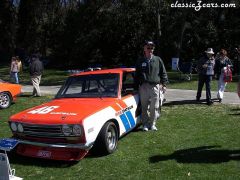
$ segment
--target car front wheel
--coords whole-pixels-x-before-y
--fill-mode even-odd
[[[11,104],[12,101],[10,95],[7,93],[3,92],[1,93],[0,94],[0,108],[3,109],[8,108]]]
[[[96,142],[93,148],[93,150],[94,154],[103,155],[110,154],[114,152],[116,150],[118,142],[118,134],[116,125],[112,122],[107,122],[102,128],[96,140]]]

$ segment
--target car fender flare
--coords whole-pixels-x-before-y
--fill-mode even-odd
[[[4,93],[8,94],[11,99],[12,102],[13,100],[12,94],[8,91],[0,91],[0,93]]]

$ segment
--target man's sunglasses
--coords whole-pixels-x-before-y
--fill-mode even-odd
[[[155,49],[153,47],[149,47],[146,49],[150,50]]]

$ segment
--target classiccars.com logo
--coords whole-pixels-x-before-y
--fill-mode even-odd
[[[200,11],[202,7],[203,8],[236,8],[236,4],[234,3],[204,3],[200,0],[196,1],[198,2],[193,2],[183,3],[176,1],[175,3],[171,3],[171,7],[174,8],[192,8],[196,11]]]

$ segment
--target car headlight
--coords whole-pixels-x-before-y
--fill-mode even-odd
[[[79,125],[74,125],[72,131],[73,131],[73,135],[78,136],[82,135],[81,134],[81,126]]]
[[[17,126],[17,128],[18,132],[22,133],[24,130],[22,124],[19,123]]]
[[[68,125],[63,125],[62,127],[62,131],[65,136],[70,136],[72,133],[72,127]]]
[[[17,126],[15,122],[12,122],[10,125],[10,126],[12,130],[12,131],[16,132],[17,130]]]

